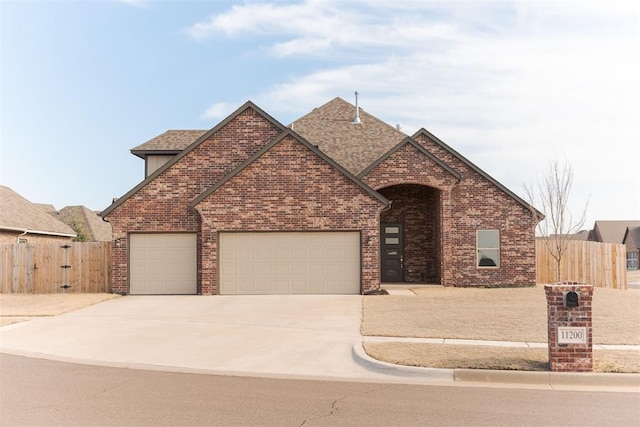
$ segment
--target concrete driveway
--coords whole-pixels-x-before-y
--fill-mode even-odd
[[[54,317],[37,319],[0,328],[0,350],[10,353],[117,366],[159,366],[184,370],[204,370],[217,372],[250,373],[310,377],[369,378],[379,376],[355,363],[352,353],[353,344],[359,339],[362,308],[362,296],[127,296]]]

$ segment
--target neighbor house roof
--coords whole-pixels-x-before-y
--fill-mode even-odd
[[[640,226],[636,227],[628,227],[625,233],[622,243],[626,245],[627,251],[634,251],[640,249]]]
[[[55,218],[66,224],[85,236],[88,241],[111,241],[112,235],[111,225],[103,220],[97,213],[84,206],[67,206],[59,211],[50,213]]]
[[[51,204],[33,203],[45,212],[48,213],[56,212],[56,208]]]
[[[167,130],[167,131],[151,139],[146,142],[131,149],[132,154],[142,158],[147,154],[176,154],[182,151],[208,131],[206,130]]]
[[[587,241],[588,239],[589,234],[589,230],[581,230],[573,235],[572,239],[578,241]]]
[[[293,122],[289,127],[308,141],[313,144],[354,175],[357,175],[394,147],[408,136],[394,127],[373,116],[360,108],[358,113],[362,123],[354,124],[353,120],[356,114],[355,106],[342,99],[337,97]]]
[[[626,232],[627,228],[631,228],[640,227],[640,221],[625,221],[621,220],[605,221],[599,220],[594,223],[593,233],[590,236],[592,240],[608,243],[622,243]]]
[[[68,226],[54,218],[43,209],[42,206],[32,203],[8,187],[4,186],[0,186],[0,229],[20,232],[24,233],[50,235],[66,237],[75,237],[76,233]]]

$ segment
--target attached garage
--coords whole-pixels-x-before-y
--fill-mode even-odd
[[[197,294],[197,246],[195,233],[136,233],[130,235],[129,245],[130,249],[130,286],[129,293],[135,295],[174,294]]]
[[[219,280],[220,294],[360,294],[360,232],[221,232],[219,236]]]

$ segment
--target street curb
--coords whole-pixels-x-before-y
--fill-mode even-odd
[[[365,368],[376,373],[398,377],[418,379],[426,379],[436,381],[454,381],[454,369],[448,369],[417,367],[393,364],[375,359],[368,355],[364,350],[361,337],[353,343],[352,352],[353,359],[356,363]]]
[[[602,389],[611,388],[640,393],[640,374],[582,373],[558,372],[517,371],[470,369],[445,369],[407,366],[394,364],[381,361],[370,356],[364,351],[362,339],[353,344],[353,358],[360,365],[370,370],[392,376],[431,380],[447,380],[459,383],[471,383],[536,385],[562,388],[567,387],[573,388],[578,387],[596,387]]]
[[[550,385],[550,372],[518,371],[488,370],[476,369],[454,369],[454,381],[498,383],[519,384],[529,384]]]
[[[640,392],[640,374],[634,374],[620,373],[616,374],[610,373],[576,373],[550,372],[550,384],[554,386],[574,385],[587,386],[610,387],[625,387],[634,388],[636,392]]]

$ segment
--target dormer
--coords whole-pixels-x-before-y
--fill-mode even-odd
[[[169,130],[161,134],[138,146],[131,149],[131,153],[145,160],[145,178],[150,175],[190,145],[206,132],[206,130]]]

